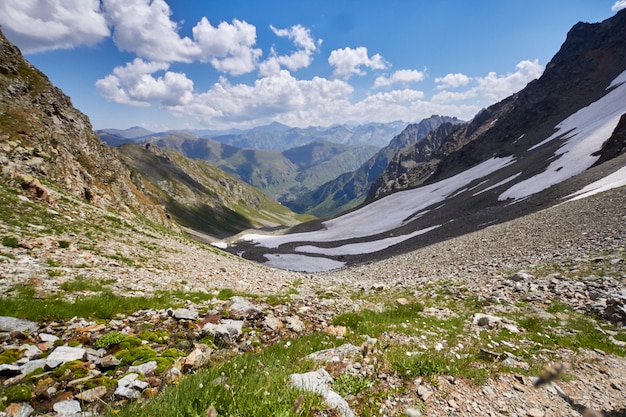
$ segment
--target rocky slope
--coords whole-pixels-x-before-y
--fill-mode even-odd
[[[0,163],[3,180],[24,189],[34,197],[51,202],[55,199],[54,188],[59,188],[75,197],[85,199],[100,207],[109,207],[129,212],[133,210],[141,213],[160,223],[167,223],[163,210],[147,201],[131,183],[126,171],[114,151],[101,142],[93,131],[88,118],[73,107],[70,99],[50,83],[46,76],[28,63],[22,56],[19,50],[0,33]]]

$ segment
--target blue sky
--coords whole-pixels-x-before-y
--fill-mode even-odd
[[[387,122],[397,120],[413,122],[437,113],[470,120],[479,110],[523,88],[531,80],[537,78],[564,41],[568,31],[577,21],[600,22],[626,7],[626,0],[478,0],[474,1],[374,0],[267,0],[1,0],[0,21],[4,34],[22,50],[28,60],[41,70],[72,99],[74,105],[89,116],[95,128],[142,126],[153,131],[192,128],[248,128],[277,121],[292,126],[323,126],[348,122]]]

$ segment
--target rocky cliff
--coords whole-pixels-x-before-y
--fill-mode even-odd
[[[56,190],[68,193],[77,198],[84,199],[97,206],[114,208],[123,211],[137,211],[160,223],[167,223],[166,217],[163,210],[146,199],[132,184],[126,169],[121,163],[116,152],[103,143],[94,132],[87,116],[74,108],[69,97],[51,84],[47,77],[25,60],[18,48],[14,46],[0,32],[0,163],[3,179],[34,197],[50,203],[54,202]]]

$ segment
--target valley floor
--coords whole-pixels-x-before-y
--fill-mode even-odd
[[[102,326],[81,341],[88,346],[112,330],[111,321],[131,335],[142,332],[136,320],[152,320],[154,327],[173,334],[184,328],[180,336],[198,344],[206,334],[202,327],[215,311],[230,318],[237,318],[229,309],[238,299],[219,297],[225,294],[239,295],[256,306],[262,314],[242,318],[246,331],[228,346],[210,346],[216,359],[230,361],[228,352],[258,352],[272,344],[297,345],[306,334],[324,333],[329,347],[350,343],[361,347],[349,356],[337,355],[317,365],[297,365],[312,370],[323,367],[346,387],[335,386],[357,415],[577,416],[588,406],[609,417],[626,414],[626,191],[624,187],[576,201],[391,258],[320,274],[306,274],[269,269],[154,227],[131,224],[127,219],[93,209],[64,211],[63,202],[51,213],[19,197],[6,196],[13,210],[33,211],[28,225],[5,220],[0,226],[0,236],[17,238],[17,242],[5,241],[0,249],[0,295],[5,300],[18,298],[24,286],[33,290],[35,299],[57,296],[73,302],[105,290],[128,298],[177,293],[181,305],[199,313],[199,318],[176,320],[163,308],[118,315],[113,321],[84,317]],[[533,387],[541,367],[562,362],[566,370],[556,385]],[[38,341],[33,337],[3,333],[0,353]],[[74,341],[70,318],[55,320],[61,340]],[[50,397],[44,401],[34,392],[31,402],[36,409],[53,412]],[[128,407],[127,400],[114,393],[115,387],[105,390],[114,407]],[[78,392],[64,380],[54,388],[71,400]],[[57,331],[50,320],[40,319],[38,333]],[[176,341],[152,341],[153,348],[159,353]],[[314,415],[335,415],[316,404],[308,412]],[[194,344],[175,344],[185,356],[193,352]],[[168,385],[161,376],[152,382],[158,390]],[[3,390],[16,383],[2,373]],[[86,404],[84,408],[106,413],[108,409]],[[116,382],[129,368],[119,367]],[[275,328],[261,318],[276,318]],[[240,410],[230,414],[253,415]],[[200,408],[211,405],[206,398]]]

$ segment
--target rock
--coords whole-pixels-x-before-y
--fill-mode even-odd
[[[496,329],[503,328],[513,333],[518,333],[521,331],[519,329],[513,321],[500,317],[487,314],[479,313],[475,313],[472,318],[472,323],[481,327],[487,327],[490,329]]]
[[[118,386],[116,390],[115,389],[115,394],[122,397],[130,399],[136,399],[140,397],[142,391],[147,388],[149,384],[145,382],[138,379],[139,375],[135,373],[130,373],[125,376],[118,381]]]
[[[0,367],[0,375],[9,376],[13,376],[18,375],[22,373],[21,368],[19,365],[7,364],[1,364]]]
[[[346,335],[347,329],[345,326],[330,326],[326,328],[325,327],[324,332],[330,335],[337,337],[343,337]]]
[[[42,342],[46,342],[53,343],[60,338],[55,335],[46,333],[39,333],[38,337]]]
[[[528,416],[533,417],[544,417],[545,413],[541,410],[537,408],[531,408],[526,412]]]
[[[64,346],[59,346],[48,356],[46,362],[46,366],[53,369],[64,363],[69,362],[75,360],[83,360],[86,355],[85,349],[76,347]]]
[[[239,320],[224,319],[218,324],[207,323],[203,328],[204,332],[214,336],[217,344],[220,344],[224,346],[228,346],[234,344],[238,338],[243,334],[243,321]]]
[[[83,411],[82,410],[79,402],[75,400],[66,400],[55,403],[53,407],[54,411],[56,411],[58,416],[69,416],[79,414]]]
[[[184,367],[192,369],[197,369],[204,366],[208,364],[210,360],[210,354],[212,353],[212,349],[208,346],[204,344],[195,344],[195,350],[190,353],[185,359],[183,363]],[[166,380],[167,382],[167,375]]]
[[[534,276],[528,273],[523,271],[520,271],[510,276],[509,279],[515,282],[528,281],[534,280],[535,278]]]
[[[42,397],[49,398],[56,393],[56,388],[54,388],[57,384],[53,378],[46,378],[37,382],[35,386],[34,393],[36,397]]]
[[[37,346],[33,345],[25,345],[21,347],[20,348],[20,352],[21,351],[24,358],[31,359],[36,357],[42,354],[42,352]]]
[[[434,392],[430,388],[426,387],[428,386],[420,385],[417,390],[417,392],[420,398],[425,402],[432,396]]]
[[[11,332],[17,331],[18,332],[32,333],[38,329],[38,324],[32,321],[8,316],[0,316],[0,331]]]
[[[269,316],[266,316],[263,322],[264,327],[265,327],[271,330],[276,331],[282,328],[283,324],[281,320],[272,315],[267,315]]]
[[[338,347],[334,348],[327,349],[312,353],[306,356],[306,359],[312,360],[316,362],[329,362],[336,358],[342,359],[349,356],[355,355],[361,352],[360,348],[354,345],[350,344],[345,344]]]
[[[155,361],[150,361],[143,364],[129,367],[128,372],[134,373],[138,373],[144,376],[153,374],[154,372],[157,368],[157,362]]]
[[[163,380],[168,384],[176,384],[181,380],[183,376],[181,371],[178,367],[174,366],[173,366],[168,369],[167,369],[163,375]],[[190,367],[193,369],[191,366]]]
[[[75,395],[78,400],[86,402],[93,402],[98,400],[106,394],[107,390],[106,386],[100,386],[81,392]]]
[[[260,309],[249,301],[242,297],[238,296],[231,297],[232,304],[228,307],[228,311],[231,317],[241,319],[254,317],[262,313]]]
[[[33,415],[34,411],[33,407],[27,403],[13,403],[6,407],[3,414],[7,417],[28,417]]]
[[[333,382],[332,378],[325,369],[321,368],[317,371],[314,371],[302,374],[294,374],[290,375],[291,382],[296,388],[320,394],[329,406],[337,410],[342,417],[356,417],[356,415],[347,402],[338,394],[330,388],[329,384]]]
[[[405,306],[409,304],[410,303],[408,299],[403,297],[402,298],[398,298],[396,301],[396,303],[402,306]]]
[[[174,310],[169,310],[168,313],[169,314],[173,317],[178,320],[189,320],[194,321],[198,319],[198,313],[197,311],[193,309],[183,308],[179,308]]]
[[[405,410],[407,417],[421,417],[422,415],[421,411],[417,409],[413,408],[408,408]]]
[[[305,326],[304,324],[299,317],[294,315],[295,316],[290,316],[286,318],[287,325],[286,327],[291,330],[292,330],[297,333],[301,333],[305,330]]]
[[[120,362],[121,361],[114,356],[112,355],[108,355],[106,356],[105,356],[100,360],[99,367],[103,369],[108,369],[113,368],[119,366]]]

